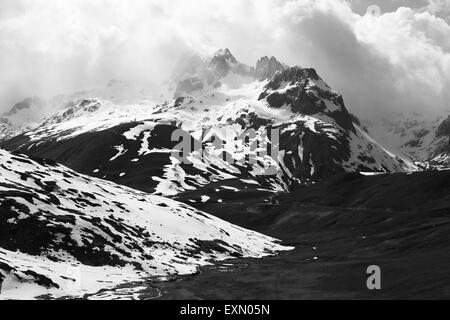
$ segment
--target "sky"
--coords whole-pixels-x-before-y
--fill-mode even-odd
[[[172,0],[0,0],[0,113],[10,109],[15,102],[32,95],[48,97],[62,93],[68,93],[105,84],[112,79],[135,81],[156,90],[158,82],[168,77],[181,56],[188,52],[208,55],[221,48],[229,48],[239,61],[252,65],[263,55],[275,56],[286,64],[314,67],[331,87],[343,94],[347,107],[356,114],[368,118],[383,115],[393,111],[408,111],[415,110],[438,114],[450,109],[450,0]]]

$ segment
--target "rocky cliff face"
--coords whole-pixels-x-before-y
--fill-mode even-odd
[[[198,57],[195,58],[191,56],[183,58],[178,64],[177,71],[174,75],[172,81],[176,82],[175,99],[184,95],[189,95],[209,87],[217,88],[222,85],[221,80],[228,76],[240,76],[262,81],[272,78],[274,74],[285,69],[285,66],[274,57],[264,57],[258,60],[256,67],[246,65],[238,61],[228,48],[216,52],[210,60],[203,60]]]
[[[269,58],[266,56],[261,58],[257,61],[257,62],[255,70],[255,75],[259,80],[263,80],[270,79],[278,72],[282,72],[286,67],[274,57]]]
[[[324,114],[333,118],[339,126],[345,129],[354,131],[352,120],[344,104],[342,96],[332,90],[318,75],[314,69],[305,69],[298,67],[292,67],[276,74],[273,77],[266,86],[264,92],[260,95],[259,99],[266,99],[271,108],[279,108],[283,106],[290,106],[292,112],[307,115]]]

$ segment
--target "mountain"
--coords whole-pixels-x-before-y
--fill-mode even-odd
[[[251,67],[239,62],[230,51],[229,49],[224,49],[216,52],[211,59],[202,59],[196,55],[187,57],[181,60],[176,68],[171,81],[176,83],[176,89],[174,94],[174,98],[178,98],[200,90],[206,90],[216,88],[221,86],[220,80],[230,74],[242,77],[255,77],[255,68]]]
[[[285,65],[280,62],[274,57],[268,58],[266,55],[258,60],[256,64],[254,76],[260,80],[262,80],[271,79],[276,73],[281,72],[287,68],[288,66]]]
[[[255,67],[249,66],[239,62],[229,49],[223,49],[216,52],[211,59],[203,59],[195,55],[187,56],[180,61],[172,78],[172,82],[177,83],[174,98],[180,97],[184,95],[189,95],[194,92],[205,89],[217,88],[222,85],[221,80],[231,74],[238,78],[241,77],[248,81],[253,81],[258,80],[262,81],[270,79],[277,73],[283,71],[289,67],[280,62],[274,57],[268,58],[267,56],[260,58],[257,62]]]
[[[0,140],[5,139],[34,128],[56,112],[70,108],[78,101],[95,97],[119,104],[131,104],[146,103],[150,104],[161,99],[161,96],[156,96],[150,92],[150,89],[144,88],[136,83],[117,80],[110,80],[106,85],[91,89],[80,91],[70,94],[61,94],[49,99],[35,96],[27,98],[14,105],[11,109],[0,116]]]
[[[181,203],[165,198],[144,193],[106,181],[82,175],[54,162],[10,153],[0,149],[0,278],[3,282],[1,293],[2,299],[15,298],[56,298],[65,296],[95,298],[97,293],[108,291],[114,296],[114,288],[129,283],[144,283],[148,280],[166,279],[178,275],[195,273],[198,267],[212,262],[237,257],[249,257],[258,258],[289,249],[278,244],[277,240],[233,225]]]
[[[219,181],[228,181],[245,189],[256,189],[263,192],[288,191],[293,185],[313,183],[342,172],[368,171],[377,172],[406,172],[417,169],[413,165],[385,150],[354,122],[346,108],[342,96],[330,88],[314,69],[284,66],[273,58],[261,58],[256,68],[246,66],[238,62],[228,49],[217,52],[207,64],[196,59],[195,67],[180,73],[185,76],[194,71],[203,85],[169,103],[153,104],[146,101],[137,104],[121,103],[95,97],[72,103],[26,132],[1,142],[0,146],[6,149],[57,161],[77,171],[151,193],[171,196]],[[204,146],[199,150],[191,150],[187,156],[189,163],[181,163],[174,155],[179,153],[176,147],[179,141],[171,141],[172,133],[183,130],[195,144]],[[199,76],[199,68],[211,76],[211,82]],[[226,145],[217,146],[216,139],[228,141]],[[253,130],[254,135],[247,136],[247,140],[238,139]],[[278,140],[271,136],[270,132],[278,132]],[[260,146],[252,151],[254,145]]]
[[[371,135],[384,144],[396,153],[407,157],[413,161],[418,163],[419,166],[425,169],[427,168],[442,169],[450,167],[450,112],[437,117],[425,113],[413,112],[400,112],[398,113],[392,113],[388,116],[383,118],[378,122],[368,122],[367,127]]]
[[[15,104],[11,109],[0,116],[0,136],[6,137],[11,136],[24,129],[28,126],[40,122],[45,114],[47,114],[47,102],[42,98],[34,96],[36,97],[31,97],[24,100]]]
[[[263,57],[252,66],[241,63],[227,48],[207,58],[193,55],[183,58],[172,75],[164,95],[130,82],[112,80],[106,86],[49,99],[30,98],[18,104],[3,116],[0,137],[0,298],[82,298],[93,299],[198,297],[236,297],[236,291],[244,298],[266,296],[300,298],[310,294],[328,298],[362,291],[361,297],[374,297],[366,288],[366,267],[375,263],[383,266],[383,296],[396,295],[412,275],[421,279],[405,290],[413,297],[437,292],[436,283],[450,284],[443,268],[450,260],[443,252],[447,252],[449,195],[449,170],[419,170],[429,168],[446,169],[448,158],[449,119],[445,116],[435,119],[418,115],[392,115],[380,124],[361,121],[346,108],[343,96],[332,89],[315,69],[284,65],[274,57]],[[289,253],[266,259],[255,259],[289,250]],[[284,282],[282,288],[272,288],[270,283],[279,283],[280,275]],[[390,143],[387,148],[376,141],[387,139]],[[184,282],[182,275],[198,274]],[[278,239],[296,246],[285,248]],[[319,290],[299,290],[313,287]]]

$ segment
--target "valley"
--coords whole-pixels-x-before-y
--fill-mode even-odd
[[[120,81],[109,82],[106,87],[56,97],[47,101],[36,97],[18,103],[0,118],[0,261],[1,299],[60,299],[367,299],[450,297],[450,276],[445,267],[449,263],[450,205],[449,136],[445,115],[431,122],[409,119],[399,123],[391,116],[392,123],[369,124],[357,118],[345,104],[344,97],[330,87],[315,69],[287,65],[274,58],[263,57],[252,67],[238,61],[227,48],[207,59],[189,59],[180,64],[169,87],[173,89],[167,100]],[[175,156],[180,150],[171,135],[181,130],[201,150],[187,150],[186,163]],[[366,267],[378,264],[382,271],[382,291],[369,291],[366,286]],[[379,125],[393,144],[389,146],[379,142]],[[250,130],[255,134],[243,139],[228,141],[229,137],[241,136]],[[265,151],[276,143],[276,157]],[[272,174],[267,174],[266,167],[274,168]],[[246,161],[249,154],[255,161]]]

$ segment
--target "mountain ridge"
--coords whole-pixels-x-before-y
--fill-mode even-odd
[[[402,112],[398,113],[392,113],[388,116],[382,118],[380,122],[375,123],[365,120],[365,124],[372,136],[386,144],[386,146],[398,154],[403,155],[411,159],[420,167],[426,170],[430,169],[435,170],[450,168],[450,133],[449,126],[450,112],[444,113],[438,116],[429,115],[423,112]]]
[[[273,73],[272,78],[263,80],[241,75],[242,67],[229,50],[223,50],[212,58],[218,60],[212,65],[219,66],[221,77],[215,79],[215,83],[163,104],[122,104],[96,98],[80,100],[69,105],[34,128],[0,143],[6,149],[57,161],[83,173],[121,183],[148,192],[166,195],[172,195],[216,181],[232,178],[252,181],[248,187],[259,188],[272,192],[285,191],[297,183],[314,183],[340,172],[364,171],[403,172],[415,170],[414,166],[388,152],[356,125],[344,104],[342,96],[330,88],[313,68],[283,67],[283,71],[270,66],[276,64],[275,59],[268,59],[266,72]],[[203,146],[211,154],[190,150],[188,157],[192,165],[183,164],[173,157],[175,144],[171,139],[173,133],[180,129]],[[208,130],[225,142],[227,134],[238,137],[254,129],[255,136],[247,142],[234,142],[218,149],[214,147],[213,138],[200,139],[202,130]],[[279,154],[272,156],[259,150],[250,150],[254,143],[272,144],[271,138],[265,135],[270,129],[279,132]],[[256,159],[256,163],[240,163],[244,151]],[[269,175],[265,174],[264,167],[273,167],[276,171]],[[227,164],[226,157],[233,160],[234,164]]]

